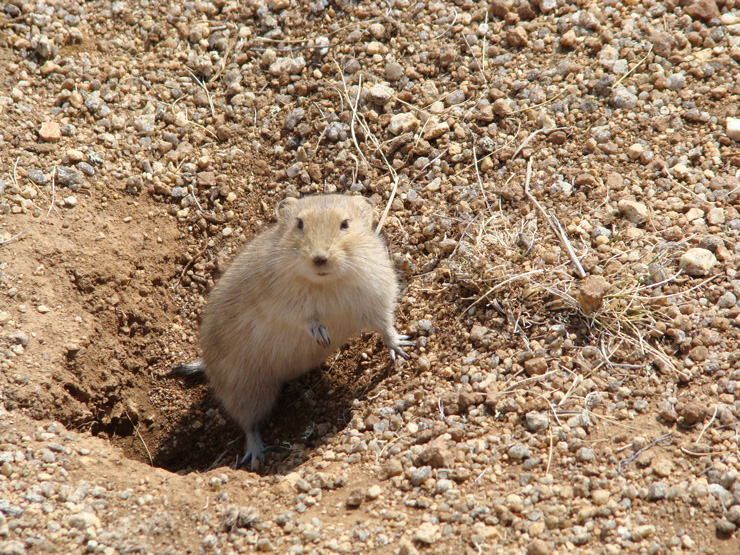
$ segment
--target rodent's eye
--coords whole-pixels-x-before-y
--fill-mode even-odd
[[[303,230],[304,226],[304,223],[302,219],[301,218],[297,218],[297,224],[296,226],[298,230]]]
[[[350,220],[346,219],[341,222],[340,227],[341,230],[345,230],[348,229],[349,225],[349,221]]]

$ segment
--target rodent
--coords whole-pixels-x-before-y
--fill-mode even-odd
[[[365,197],[331,194],[284,199],[276,207],[277,223],[251,240],[239,254],[212,290],[203,315],[200,333],[203,365],[212,390],[234,420],[240,424],[246,434],[246,451],[241,463],[251,460],[254,467],[264,448],[258,427],[274,406],[282,385],[318,366],[351,337],[364,330],[379,331],[394,361],[396,354],[408,358],[402,347],[414,344],[405,336],[399,336],[393,324],[398,287],[395,271],[384,240],[373,229],[373,205]]]

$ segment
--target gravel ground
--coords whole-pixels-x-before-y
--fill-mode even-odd
[[[740,519],[740,304],[740,4],[736,0],[567,2],[558,0],[331,2],[326,0],[78,2],[10,0],[0,18],[0,555],[32,553],[467,553],[739,553]],[[321,369],[287,387],[264,434],[277,447],[257,473],[228,467],[243,447],[240,432],[201,384],[163,378],[171,365],[197,357],[197,322],[209,289],[242,244],[273,219],[273,205],[286,196],[337,191],[364,195],[377,203],[403,287],[397,327],[417,340],[411,360],[393,368],[376,337],[356,338]]]

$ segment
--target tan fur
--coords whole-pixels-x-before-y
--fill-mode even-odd
[[[247,458],[257,459],[263,447],[256,427],[271,410],[283,383],[296,378],[316,367],[351,337],[364,330],[380,332],[390,351],[405,355],[393,323],[398,288],[395,274],[385,243],[372,229],[372,206],[365,198],[340,195],[317,195],[297,200],[289,198],[277,205],[277,224],[255,237],[236,258],[212,292],[203,317],[201,337],[206,374],[216,395],[247,435]]]

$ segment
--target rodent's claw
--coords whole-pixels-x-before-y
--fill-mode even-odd
[[[391,359],[394,364],[396,361],[396,354],[400,355],[403,359],[409,359],[411,356],[402,349],[401,345],[409,346],[409,343],[403,341],[399,341],[399,344],[389,349]],[[411,345],[416,345],[412,341]]]
[[[328,347],[330,344],[330,339],[328,330],[322,323],[318,322],[314,322],[310,329],[311,334],[314,339],[323,347]]]
[[[264,452],[265,446],[258,431],[246,432],[246,446],[245,453],[238,463],[239,468],[248,462],[252,462],[250,466],[253,471],[257,469],[260,463],[264,461]]]
[[[395,364],[398,355],[406,359],[411,357],[403,350],[403,346],[409,346],[413,347],[417,344],[409,338],[411,336],[403,335],[397,335],[394,330],[390,330],[394,333],[384,333],[384,341],[389,350],[391,360]]]
[[[393,350],[397,351],[403,358],[408,359],[410,358],[410,355],[403,350],[401,346],[410,347],[416,347],[416,341],[411,340],[410,336],[406,335],[402,335],[398,337],[398,344]]]

